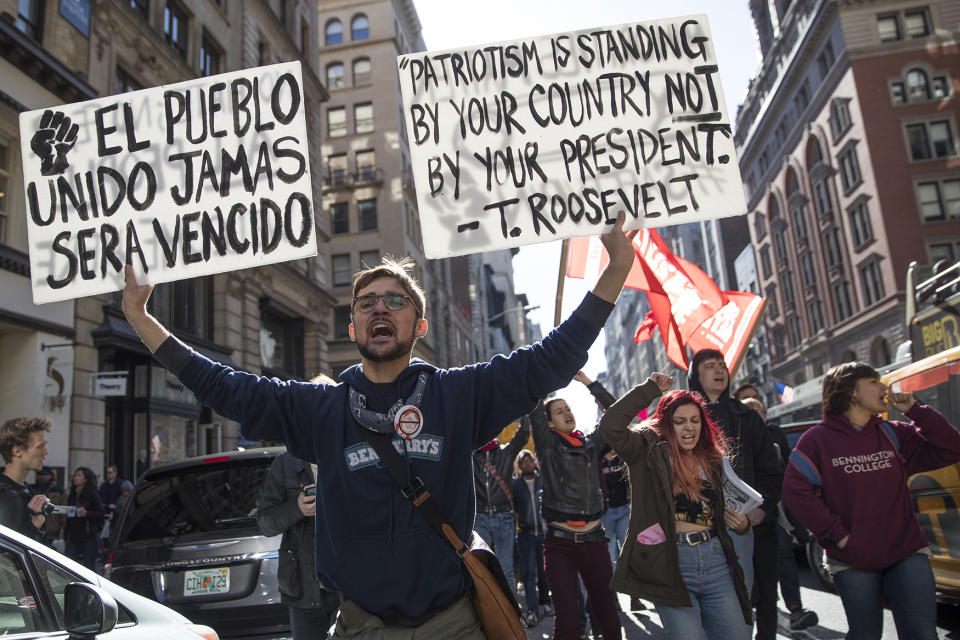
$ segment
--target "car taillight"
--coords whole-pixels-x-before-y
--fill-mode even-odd
[[[191,631],[195,633],[200,637],[205,638],[205,640],[219,640],[217,633],[211,628],[204,625],[190,624],[186,627]]]
[[[225,462],[230,461],[230,456],[218,456],[216,457],[206,458],[202,461],[204,464],[211,463]]]

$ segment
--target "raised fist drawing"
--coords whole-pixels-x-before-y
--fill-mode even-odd
[[[42,115],[38,129],[31,140],[30,146],[32,150],[41,160],[41,172],[43,176],[61,175],[68,166],[66,155],[75,145],[79,127],[61,112],[46,110]]]

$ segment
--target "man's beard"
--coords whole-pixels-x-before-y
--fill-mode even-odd
[[[411,354],[415,340],[415,336],[411,335],[408,341],[397,339],[393,348],[386,352],[376,353],[369,349],[366,341],[357,340],[357,346],[360,353],[363,358],[371,362],[385,362],[392,361]]]

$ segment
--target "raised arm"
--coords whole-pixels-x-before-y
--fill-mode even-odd
[[[144,344],[154,354],[160,346],[171,334],[162,324],[147,311],[147,304],[155,285],[138,285],[132,265],[125,265],[125,272],[126,281],[122,297],[122,309],[128,322],[134,329]]]
[[[609,262],[597,282],[592,291],[597,296],[611,303],[615,303],[634,263],[635,257],[632,241],[636,234],[636,230],[624,232],[625,212],[619,211],[614,228],[608,233],[600,237],[609,257]]]
[[[908,475],[940,468],[957,462],[960,458],[960,432],[946,420],[944,416],[931,407],[913,401],[902,409],[905,415],[913,421],[915,426],[896,422],[897,433],[901,434],[901,452],[905,461],[906,471]],[[896,394],[910,397],[913,400],[912,394]]]
[[[617,399],[598,381],[591,380],[581,369],[574,377],[575,380],[585,385],[598,403],[603,411],[607,410]]]
[[[515,433],[509,443],[505,445],[503,453],[511,461],[515,460],[520,451],[526,444],[530,438],[531,430],[531,424],[529,416],[523,416],[520,420],[520,426]]]
[[[646,446],[642,437],[628,429],[631,422],[636,415],[662,393],[663,387],[652,376],[644,383],[635,387],[619,399],[603,414],[598,425],[598,429],[617,453],[627,464],[631,464],[639,460],[646,450]],[[672,385],[672,377],[663,376],[670,379]]]

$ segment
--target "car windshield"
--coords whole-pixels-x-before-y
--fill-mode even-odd
[[[137,488],[132,498],[134,503],[126,510],[117,543],[121,545],[125,543],[256,527],[255,517],[258,499],[272,458],[258,457],[175,469],[148,476]]]

